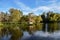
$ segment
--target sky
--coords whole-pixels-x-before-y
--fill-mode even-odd
[[[27,14],[31,12],[32,12],[37,15],[42,14],[44,12],[46,12],[51,11],[60,13],[60,0],[0,0],[0,11],[7,12],[8,12],[10,8],[14,8],[22,11],[24,13],[22,14]]]

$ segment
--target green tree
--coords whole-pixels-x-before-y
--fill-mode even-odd
[[[47,15],[47,19],[50,21],[57,21],[58,17],[58,13],[50,12],[48,12]]]
[[[11,21],[13,22],[17,22],[21,19],[22,15],[22,12],[20,10],[14,9],[13,8],[9,10],[11,17]]]

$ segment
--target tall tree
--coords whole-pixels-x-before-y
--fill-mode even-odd
[[[16,22],[17,22],[21,19],[22,15],[22,12],[19,10],[11,8],[9,11],[11,15],[11,21]]]

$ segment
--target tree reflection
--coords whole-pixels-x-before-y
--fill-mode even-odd
[[[10,35],[11,35],[11,36],[10,40],[19,40],[23,35],[22,29],[19,27],[3,27],[0,31],[0,38],[4,36],[4,35],[8,35],[6,36]],[[33,32],[40,31],[44,31],[45,33],[46,28],[46,24],[41,23],[39,24],[35,24],[29,27],[28,26],[26,30],[30,33],[29,34],[33,35],[35,33]],[[56,23],[58,22],[54,23],[47,23],[47,32],[53,32],[59,30],[60,30],[60,23]]]
[[[29,26],[27,31],[30,33],[28,34],[32,34],[32,36],[34,32],[38,31],[42,31],[43,27],[43,23],[37,23],[39,24],[31,25]]]
[[[23,36],[23,32],[18,28],[17,27],[13,28],[10,27],[8,28],[5,27],[1,29],[0,34],[0,38],[2,38],[6,35],[9,36],[7,35],[11,35],[11,36],[10,40],[18,40]]]
[[[19,37],[20,39],[23,35],[22,31],[19,29],[15,28],[11,30],[11,35],[12,35],[10,39],[11,40],[19,40]]]
[[[59,26],[58,25],[60,24],[56,23],[49,23],[48,26],[48,30],[49,32],[53,32],[59,30]]]
[[[60,30],[60,23],[54,22],[54,23],[46,23],[46,24],[45,23],[36,24],[35,27],[29,29],[29,34],[31,31],[35,30],[35,31],[44,31],[45,32],[47,31],[47,32],[54,32],[54,31],[57,31]],[[47,26],[47,30],[46,30],[46,26]],[[47,24],[47,25],[46,25]]]

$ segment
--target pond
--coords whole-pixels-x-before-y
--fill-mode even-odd
[[[18,40],[60,40],[60,23],[49,23],[47,24],[39,24],[41,25],[37,28],[39,29],[40,27],[40,30],[33,31],[31,34],[27,31],[23,31],[23,36]],[[5,35],[2,37],[0,37],[0,40],[10,40],[10,39],[12,35],[8,34],[9,35]],[[15,33],[15,35],[16,35],[16,34]]]
[[[24,35],[21,40],[60,40],[60,32],[58,31],[59,32],[49,33],[48,32],[46,33],[42,31],[38,31],[33,34],[35,35],[29,35],[28,32],[24,32]]]
[[[24,33],[24,34],[22,38],[19,40],[60,40],[60,31],[57,31],[53,33],[47,33],[49,32],[46,33],[42,31],[38,31],[36,32],[32,35],[31,35],[26,31],[22,33]],[[6,34],[4,37],[0,39],[1,40],[9,40],[11,36],[11,35],[6,36]]]

